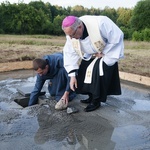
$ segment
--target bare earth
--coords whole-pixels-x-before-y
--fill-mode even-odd
[[[32,69],[32,60],[37,57],[42,57],[45,55],[50,54],[56,52],[62,52],[63,46],[65,42],[65,37],[58,37],[54,36],[54,37],[50,36],[38,35],[27,36],[27,35],[22,36],[10,35],[0,35],[0,53],[1,51],[0,60],[0,72],[4,72],[8,71],[26,69]],[[132,73],[144,76],[150,77],[150,51],[149,46],[150,48],[150,43],[146,42],[137,42],[125,41],[125,58],[120,61],[119,62],[119,70],[125,72]]]

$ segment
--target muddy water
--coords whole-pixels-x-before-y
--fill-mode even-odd
[[[150,92],[149,88],[143,88],[123,83],[122,84],[122,95],[118,96],[109,96],[106,103],[102,103],[102,107],[94,112],[87,113],[82,110],[87,106],[79,102],[79,99],[86,97],[80,94],[68,105],[75,106],[80,112],[68,115],[65,110],[61,111],[56,111],[54,107],[56,103],[54,99],[49,100],[45,105],[36,105],[23,108],[14,102],[14,99],[21,96],[17,91],[17,87],[34,85],[35,79],[33,72],[28,72],[26,77],[24,72],[22,77],[21,72],[18,72],[10,78],[11,72],[7,77],[6,73],[0,81],[0,150],[48,150],[114,150],[137,150],[150,149]],[[17,78],[19,74],[20,78]]]

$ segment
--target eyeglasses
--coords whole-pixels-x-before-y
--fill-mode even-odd
[[[75,37],[75,36],[77,32],[78,28],[78,26],[72,35],[68,35],[72,38]]]

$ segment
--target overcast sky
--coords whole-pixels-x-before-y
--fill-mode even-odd
[[[117,9],[119,7],[129,8],[133,8],[137,3],[137,2],[141,0],[40,0],[44,2],[44,3],[48,2],[52,5],[56,5],[64,7],[70,6],[72,7],[76,5],[81,5],[88,8],[92,8],[91,7],[104,9],[107,6],[111,7],[109,8],[113,8]],[[14,3],[22,2],[24,3],[28,3],[32,1],[39,1],[37,0],[8,0],[11,4]],[[5,0],[0,0],[0,4],[2,2],[5,2]]]

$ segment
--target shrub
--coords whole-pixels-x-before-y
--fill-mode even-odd
[[[142,33],[144,40],[145,41],[150,41],[150,29],[146,28],[143,30],[142,29]]]
[[[144,30],[137,32],[139,31],[134,31],[132,35],[132,40],[135,41],[150,41],[150,29],[146,28]]]

